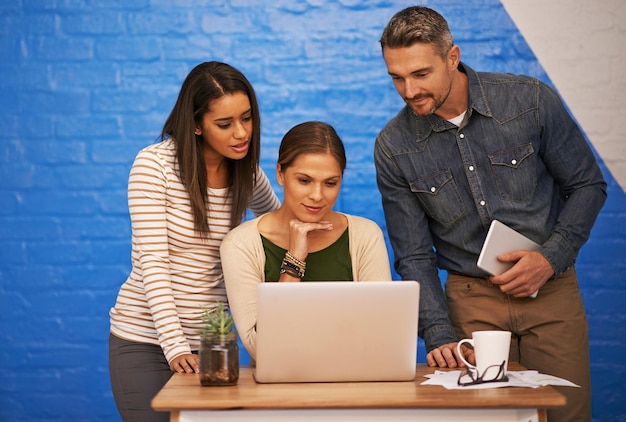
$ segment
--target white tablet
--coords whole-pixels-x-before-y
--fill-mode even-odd
[[[493,220],[492,222],[477,262],[477,267],[493,275],[499,275],[511,268],[515,264],[502,262],[497,259],[497,256],[508,253],[520,250],[527,250],[536,251],[540,250],[541,246],[501,222],[497,220]]]

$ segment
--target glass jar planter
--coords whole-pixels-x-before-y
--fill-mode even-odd
[[[199,352],[200,368],[200,381],[202,386],[221,386],[236,385],[239,377],[239,350],[236,333],[231,331],[231,333],[222,335],[212,334],[202,334]]]

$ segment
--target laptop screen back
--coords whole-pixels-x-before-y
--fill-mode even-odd
[[[327,382],[370,381],[408,381],[414,379],[417,349],[419,297],[419,285],[416,281],[382,282],[316,282],[294,283],[261,283],[258,287],[256,357],[255,378],[257,382]]]

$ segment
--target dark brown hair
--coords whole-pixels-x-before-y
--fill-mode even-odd
[[[242,160],[227,159],[232,197],[232,204],[230,221],[231,227],[238,225],[241,221],[251,197],[259,163],[260,149],[260,114],[256,95],[249,81],[241,72],[228,64],[213,61],[202,63],[195,67],[184,80],[177,100],[162,130],[161,139],[172,138],[176,145],[176,151],[180,177],[190,197],[196,231],[204,237],[208,236],[209,232],[207,204],[208,200],[208,183],[202,145],[203,137],[194,133],[195,127],[209,110],[211,102],[227,94],[242,92],[248,96],[251,107],[253,130],[248,153]]]
[[[343,173],[346,167],[346,157],[343,142],[332,126],[326,123],[317,121],[309,121],[297,125],[290,129],[284,136],[279,147],[278,162],[282,171],[291,166],[298,157],[303,154],[309,154],[330,153],[337,161]]]

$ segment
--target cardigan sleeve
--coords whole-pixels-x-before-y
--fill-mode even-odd
[[[350,245],[350,251],[353,268],[353,273],[355,281],[392,281],[388,252],[382,231],[378,225],[372,221],[362,217],[347,215],[349,223]]]
[[[264,282],[264,277],[265,256],[260,235],[257,228],[258,218],[244,223],[229,232],[222,242],[220,249],[225,284],[229,305],[235,324],[242,343],[252,358],[255,359],[256,341],[257,284]]]

